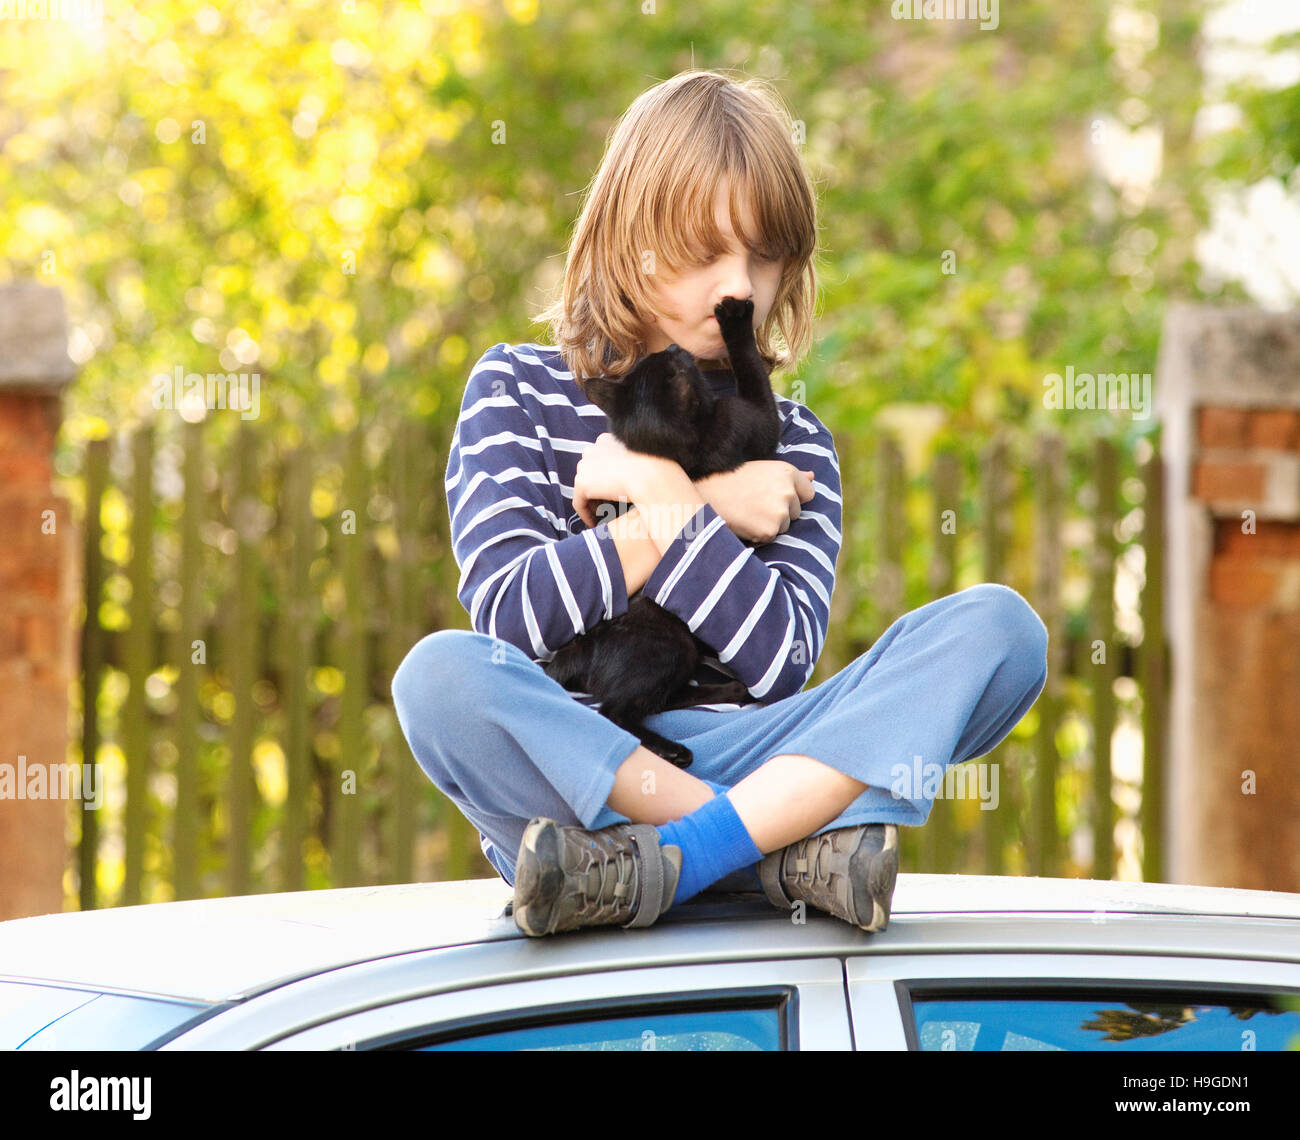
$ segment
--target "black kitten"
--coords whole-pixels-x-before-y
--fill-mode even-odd
[[[737,382],[737,396],[715,396],[690,353],[674,344],[639,361],[624,379],[592,378],[585,383],[586,396],[607,414],[610,430],[628,449],[675,460],[692,480],[733,470],[748,461],[771,458],[780,441],[781,423],[767,368],[758,352],[752,324],[753,301],[726,298],[714,309]],[[741,700],[748,691],[739,679],[714,685],[690,686],[702,653],[710,650],[679,617],[638,593],[630,599],[626,613],[600,623],[565,646],[544,667],[546,673],[568,689],[588,692],[600,699],[602,715],[638,736],[647,748],[685,769],[693,759],[690,749],[642,726],[643,718],[668,709]],[[591,501],[601,518],[607,515],[603,501]],[[620,515],[626,507],[610,503]]]

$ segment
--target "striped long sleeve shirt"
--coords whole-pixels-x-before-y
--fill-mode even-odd
[[[556,347],[498,344],[486,351],[471,371],[449,451],[445,480],[453,548],[460,574],[457,593],[474,630],[513,644],[541,665],[579,634],[628,610],[628,596],[622,566],[607,521],[590,528],[572,508],[577,461],[608,426],[604,412],[585,397]],[[740,679],[750,695],[743,703],[703,704],[696,707],[724,711],[770,704],[802,690],[824,645],[841,535],[842,502],[838,458],[830,432],[805,406],[776,394],[783,429],[775,458],[814,472],[815,494],[786,532],[759,546],[740,540],[708,503],[678,532],[640,592],[683,620],[712,653],[703,656],[692,685]],[[726,370],[704,374],[718,394],[735,394],[735,376]],[[582,703],[599,710],[599,701],[589,693],[572,693]]]

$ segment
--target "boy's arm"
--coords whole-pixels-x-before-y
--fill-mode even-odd
[[[526,410],[512,355],[504,344],[488,350],[472,370],[450,447],[445,480],[453,549],[461,574],[457,592],[474,629],[516,645],[536,660],[545,659],[595,623],[625,613],[629,596],[641,589],[684,520],[683,509],[697,509],[705,502],[677,465],[654,459],[633,480],[641,506],[597,526],[572,532],[568,504],[544,461],[539,426]],[[646,516],[659,519],[657,543],[644,523]],[[665,511],[650,508],[672,503],[678,505]]]
[[[838,459],[830,432],[804,407],[786,403],[787,415],[775,457],[814,471],[814,498],[802,505],[800,516],[771,542],[753,547],[739,539],[707,500],[685,517],[679,507],[676,532],[667,545],[657,545],[660,557],[642,587],[642,594],[680,617],[757,699],[769,703],[801,691],[812,673],[825,641],[840,545],[842,504]],[[687,502],[681,481],[669,481],[670,504]]]
[[[805,408],[782,401],[786,422],[777,456],[814,472],[815,495],[786,533],[755,549],[739,540],[682,471],[664,485],[641,486],[637,514],[573,533],[569,505],[543,458],[545,430],[526,412],[509,346],[499,345],[485,353],[471,373],[449,452],[445,479],[453,550],[461,573],[456,592],[474,629],[514,644],[535,660],[544,660],[601,620],[621,615],[636,589],[682,618],[759,700],[772,701],[799,691],[808,679],[824,642],[840,540],[840,488],[838,464],[829,432]],[[669,508],[645,537],[637,537],[636,516],[653,505]]]
[[[569,506],[546,456],[545,429],[528,411],[517,370],[521,367],[506,344],[489,349],[471,371],[448,453],[445,481],[453,553],[460,571],[457,594],[474,630],[513,644],[534,660],[546,660],[575,637],[601,621],[627,611],[624,572],[608,524],[574,532]]]
[[[646,457],[631,483],[631,497],[634,505],[622,515],[609,523],[609,529],[623,565],[627,596],[631,596],[642,588],[688,519],[707,503],[698,483],[692,483],[678,464]]]
[[[648,536],[638,508],[634,505],[622,515],[608,523],[608,528],[622,566],[626,591],[629,598],[641,589],[661,557],[658,547]]]

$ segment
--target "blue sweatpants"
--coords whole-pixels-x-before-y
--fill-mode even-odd
[[[872,821],[922,825],[930,814],[936,779],[900,779],[901,772],[935,771],[988,753],[1001,742],[1037,699],[1047,679],[1047,631],[1037,614],[1014,589],[983,582],[900,615],[865,653],[821,684],[767,705],[720,711],[695,708],[666,711],[647,718],[646,726],[693,749],[692,774],[731,787],[777,754],[805,754],[869,786],[840,815],[815,833]],[[617,770],[641,741],[578,701],[519,648],[487,635],[465,630],[439,630],[421,639],[404,658],[393,678],[392,695],[401,728],[421,769],[479,830],[484,854],[511,886],[519,844],[528,821],[537,815],[593,830],[629,820],[606,805]]]

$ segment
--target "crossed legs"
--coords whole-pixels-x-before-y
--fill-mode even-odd
[[[814,833],[841,814],[863,792],[867,785],[810,757],[797,754],[775,755],[729,790],[730,801],[757,848],[766,855]],[[684,817],[710,800],[715,792],[704,782],[640,745],[616,771],[614,784],[607,801],[610,808],[635,822],[659,825]]]

